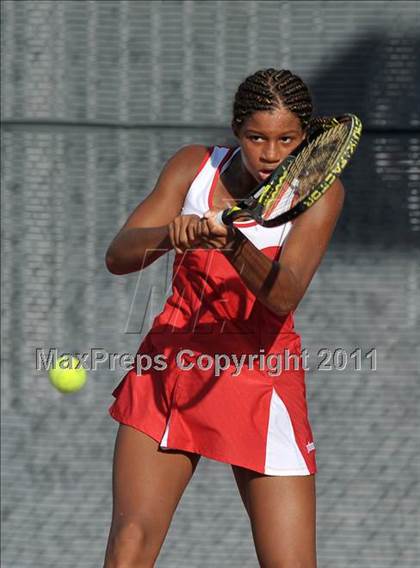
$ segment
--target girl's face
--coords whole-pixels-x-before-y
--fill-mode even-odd
[[[242,162],[247,171],[256,181],[260,182],[269,177],[273,170],[298,146],[305,136],[299,119],[295,114],[284,108],[268,111],[256,111],[248,118],[236,133],[239,144],[241,148]]]

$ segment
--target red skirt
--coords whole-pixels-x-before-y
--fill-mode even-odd
[[[285,353],[269,354],[261,354],[251,363],[242,352],[243,364],[241,370],[239,356],[226,353],[226,343],[205,351],[184,335],[176,342],[171,334],[169,346],[166,336],[149,333],[141,345],[137,355],[143,355],[139,369],[135,367],[127,373],[112,393],[115,400],[108,410],[114,419],[145,433],[158,442],[161,449],[176,449],[196,453],[208,458],[239,466],[268,475],[308,475],[316,473],[315,448],[307,411],[304,368],[296,368],[295,361],[287,367]],[[287,355],[300,354],[300,336],[288,333],[283,344],[287,347]],[[222,359],[218,360],[219,353],[224,353]],[[152,368],[144,370],[150,363]]]

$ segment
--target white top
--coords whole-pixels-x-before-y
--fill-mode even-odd
[[[233,157],[240,151],[239,147],[232,151],[230,148],[215,146],[212,150],[210,155],[197,174],[190,187],[185,198],[181,215],[195,214],[201,217],[207,211],[212,208],[212,193],[219,177],[228,166]],[[253,221],[246,222],[235,222],[234,226],[242,232],[246,238],[252,242],[260,250],[270,247],[281,247],[285,240],[292,226],[291,221],[279,227],[268,228],[260,226]],[[289,199],[290,196],[284,195],[285,199]]]

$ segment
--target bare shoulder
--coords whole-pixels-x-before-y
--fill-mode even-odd
[[[165,176],[168,172],[170,176],[175,176],[178,181],[189,186],[192,182],[201,164],[207,155],[209,155],[209,148],[203,145],[186,145],[178,150],[167,162],[163,168],[161,176]]]
[[[123,228],[144,227],[155,227],[167,225],[181,212],[185,197],[197,173],[198,169],[208,153],[208,148],[200,145],[190,145],[181,148],[168,160],[162,170],[154,188],[151,192],[135,209],[130,215]]]

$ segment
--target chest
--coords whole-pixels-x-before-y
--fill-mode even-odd
[[[223,176],[220,175],[222,160],[213,165],[210,161],[196,177],[187,194],[184,203],[182,211],[182,215],[193,214],[201,216],[210,209],[214,209],[221,210],[233,206],[237,199],[233,194],[228,183],[224,181]],[[239,230],[260,250],[274,247],[279,250],[291,228],[290,222],[280,227],[269,228],[260,226],[253,221],[235,223],[235,227]]]

